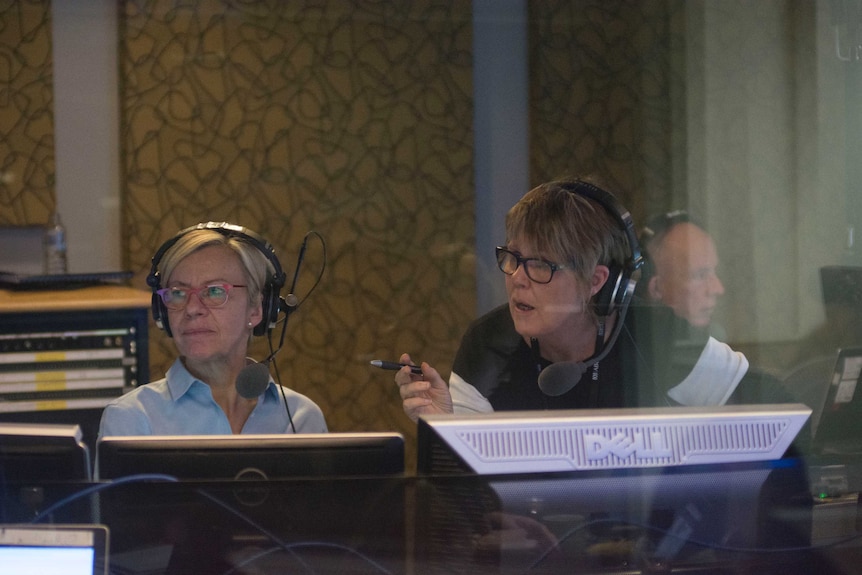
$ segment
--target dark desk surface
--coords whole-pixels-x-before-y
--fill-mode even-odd
[[[857,503],[862,467],[858,462],[819,461],[809,466],[788,459],[779,463],[661,469],[645,471],[485,477],[402,477],[303,479],[263,482],[221,483],[131,482],[101,485],[95,497],[83,497],[54,511],[42,521],[99,522],[110,527],[112,568],[121,573],[412,573],[416,574],[531,573],[816,573],[857,574],[862,563],[862,528]],[[21,486],[0,485],[4,494],[3,521],[22,520]],[[40,504],[44,508],[88,486],[45,485]]]

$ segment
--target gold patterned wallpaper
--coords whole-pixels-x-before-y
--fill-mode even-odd
[[[684,86],[683,67],[684,2],[680,0],[607,0],[597,1],[544,0],[529,2],[530,136],[530,179],[535,184],[569,174],[597,173],[605,176],[620,193],[623,202],[638,222],[647,215],[686,205],[684,198],[671,199],[675,174],[684,172],[684,123],[675,119]]]
[[[304,236],[312,229],[325,239],[325,268],[319,285],[290,317],[285,345],[276,358],[281,381],[319,402],[333,431],[394,430],[406,434],[410,464],[416,427],[403,415],[391,373],[368,368],[370,358],[395,359],[404,350],[448,373],[459,339],[475,312],[472,56],[471,2],[464,0],[423,0],[400,2],[325,0],[305,1],[127,0],[120,4],[121,129],[124,265],[136,272],[134,285],[143,288],[153,252],[179,229],[207,220],[226,220],[256,230],[274,245],[290,280]],[[682,3],[677,0],[530,1],[530,171],[532,184],[572,173],[602,171],[624,190],[624,201],[637,220],[650,207],[666,202],[674,171],[673,96],[678,87],[672,63],[673,46],[681,27]],[[53,209],[53,129],[51,119],[50,17],[47,2],[19,2],[0,8],[0,75],[9,82],[0,86],[0,162],[18,162],[27,181],[0,181],[0,223],[43,223]],[[324,246],[311,235],[297,283],[296,295],[304,299],[324,264]],[[170,340],[154,328],[151,337],[151,377],[159,378],[175,356]],[[262,359],[269,351],[260,337],[253,354]]]
[[[48,222],[55,206],[54,180],[55,175],[51,22],[48,0],[22,0],[17,2],[8,2],[0,8],[0,226],[43,225]]]
[[[229,221],[256,230],[275,246],[290,279],[304,235],[312,229],[325,239],[326,267],[319,286],[289,319],[286,344],[276,358],[280,381],[319,402],[333,431],[397,430],[412,438],[415,426],[403,414],[391,373],[368,368],[369,359],[395,359],[406,350],[446,371],[475,305],[473,266],[473,159],[470,4],[461,0],[380,3],[375,1],[237,2],[163,0],[122,3],[121,56],[122,151],[125,189],[124,229],[130,268],[136,270],[141,286],[156,248],[180,229],[206,220]],[[295,292],[303,299],[323,264],[323,245],[311,236]],[[152,378],[160,377],[174,357],[174,349],[162,332],[152,336]],[[262,340],[257,356],[267,355]]]

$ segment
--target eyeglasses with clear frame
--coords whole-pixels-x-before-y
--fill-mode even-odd
[[[230,291],[235,288],[244,288],[248,286],[244,285],[235,285],[224,283],[216,283],[197,288],[171,287],[159,289],[156,292],[160,297],[167,308],[171,310],[181,310],[185,308],[191,296],[196,295],[201,303],[208,308],[218,308],[224,306],[228,301]]]
[[[513,275],[522,264],[528,278],[536,283],[545,284],[549,283],[552,279],[555,272],[559,270],[574,269],[574,266],[554,263],[540,258],[524,258],[518,253],[512,251],[499,245],[496,249],[496,258],[499,269],[504,273],[508,275]]]

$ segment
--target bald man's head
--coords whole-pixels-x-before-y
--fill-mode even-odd
[[[691,222],[682,222],[673,226],[649,244],[649,253],[654,269],[654,275],[648,279],[647,291],[649,299],[662,303],[672,309],[675,314],[697,327],[705,327],[709,325],[719,297],[724,294],[724,288],[717,275],[718,255],[713,241],[707,232]]]

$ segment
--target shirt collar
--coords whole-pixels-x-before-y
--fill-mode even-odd
[[[172,399],[176,401],[188,392],[194,383],[197,379],[186,369],[180,358],[177,358],[167,372],[167,384]]]
[[[167,372],[167,384],[172,400],[176,401],[187,393],[195,383],[202,385],[208,385],[192,375],[185,367],[180,358],[177,358]],[[264,401],[279,400],[276,387],[271,378],[264,393]],[[249,362],[254,361],[249,359]]]

